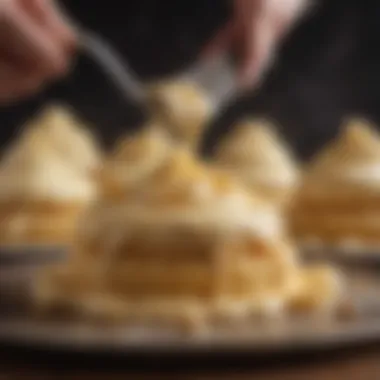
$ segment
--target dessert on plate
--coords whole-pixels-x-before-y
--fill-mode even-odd
[[[177,323],[186,327],[198,329],[212,321],[256,316],[281,315],[291,310],[330,310],[340,297],[340,279],[330,267],[302,267],[292,245],[283,233],[281,216],[276,207],[243,188],[228,176],[204,165],[185,147],[176,145],[159,130],[152,128],[121,143],[113,156],[105,164],[100,179],[102,190],[100,198],[87,212],[77,236],[70,260],[66,264],[44,270],[36,284],[36,297],[39,307],[46,311],[65,308],[88,318],[124,321],[143,320]]]
[[[293,230],[298,239],[306,245],[322,245],[348,248],[378,247],[380,243],[380,179],[380,135],[369,122],[359,119],[351,119],[344,127],[338,137],[326,146],[314,159],[306,170],[291,213]]]
[[[72,237],[77,221],[83,210],[94,198],[96,194],[96,184],[94,180],[94,171],[99,169],[100,157],[100,152],[92,135],[83,127],[76,120],[69,110],[59,105],[54,105],[48,107],[44,110],[22,130],[20,135],[4,154],[0,166],[0,244],[27,244],[32,243],[45,244],[56,244],[67,243]]]
[[[288,204],[292,197],[298,183],[299,171],[298,166],[290,150],[277,134],[271,124],[264,120],[258,119],[251,119],[238,123],[231,132],[217,147],[214,161],[216,165],[234,176],[245,184],[248,188],[260,194],[275,204],[283,206]]]
[[[180,141],[194,148],[196,147],[199,141],[212,113],[212,105],[210,100],[201,87],[191,81],[179,80],[170,80],[159,82],[151,86],[149,90],[151,106],[158,122],[165,126],[174,137]]]

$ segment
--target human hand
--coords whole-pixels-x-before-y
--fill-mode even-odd
[[[233,50],[239,60],[238,69],[238,76],[239,82],[242,87],[256,85],[263,72],[268,66],[273,58],[275,50],[279,42],[293,23],[304,10],[310,0],[234,0],[234,8],[233,17],[222,30],[221,29],[207,47],[205,53],[206,57],[214,56],[220,54],[224,51]]]
[[[66,72],[68,68],[75,43],[75,35],[73,31],[57,8],[53,0],[0,0],[0,104],[5,104],[27,96],[37,91],[50,81]]]

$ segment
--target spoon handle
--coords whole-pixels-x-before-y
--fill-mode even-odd
[[[95,33],[85,30],[79,30],[79,42],[81,50],[88,56],[102,69],[105,75],[111,79],[115,86],[126,100],[130,101],[131,99],[141,106],[146,107],[146,95],[143,86],[138,79],[136,74],[130,68],[126,61],[122,59],[115,49],[110,44],[110,43]]]
[[[197,83],[200,87],[204,89],[206,93],[209,97],[213,105],[216,114],[220,108],[231,99],[238,95],[239,90],[238,87],[234,68],[230,58],[227,54],[205,61],[198,62],[182,75],[183,79]]]

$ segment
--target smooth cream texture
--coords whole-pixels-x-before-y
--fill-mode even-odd
[[[93,171],[99,167],[101,156],[94,140],[90,133],[77,123],[69,111],[61,106],[51,106],[46,109],[34,120],[26,126],[18,140],[5,152],[0,168],[0,200],[7,200],[32,201],[39,200],[76,201],[85,201],[93,199],[96,193],[96,187],[92,177]]]
[[[201,88],[194,83],[189,81],[180,81],[170,80],[157,83],[149,88],[150,97],[153,110],[157,118],[162,124],[176,138],[182,142],[193,147],[197,144],[213,112],[213,105],[208,97]]]
[[[373,126],[364,120],[356,119],[352,119],[345,127],[340,136],[332,143],[325,148],[315,159],[308,172],[307,179],[312,180],[319,180],[323,185],[323,180],[332,180],[334,183],[339,182],[342,186],[342,192],[347,186],[356,185],[363,187],[376,188],[380,186],[380,136]]]
[[[80,119],[75,116],[71,109],[59,104],[54,104],[45,108],[27,127],[31,133],[45,135],[54,149],[59,153],[62,158],[73,166],[87,175],[89,171],[92,171],[98,168],[102,159],[101,150],[92,132],[89,127],[83,124]],[[28,139],[28,133],[24,134]]]
[[[255,201],[249,193],[244,191],[224,174],[206,171],[187,148],[174,146],[165,133],[155,129],[148,129],[144,134],[124,143],[115,159],[106,165],[106,181],[112,182],[124,196],[124,204],[118,204],[114,217],[122,219],[138,218],[155,223],[164,222],[177,223],[184,222],[197,225],[219,225],[221,229],[229,228],[246,229],[265,235],[276,235],[281,231],[282,221],[276,210],[269,204],[259,199]],[[120,221],[120,226],[127,224]]]
[[[131,138],[124,139],[120,141],[116,148],[115,154],[105,162],[106,167],[103,171],[103,176],[104,180],[113,183],[119,188],[139,187],[141,181],[155,171],[168,156],[173,144],[166,131],[161,129],[159,125],[155,124],[146,127],[142,132]]]
[[[236,125],[229,136],[222,141],[217,150],[215,160],[216,165],[224,169],[244,182],[249,188],[254,190],[265,189],[275,190],[284,192],[284,197],[288,197],[288,192],[294,189],[298,182],[299,172],[295,161],[290,151],[283,141],[279,138],[271,125],[267,121],[256,119],[252,119]]]

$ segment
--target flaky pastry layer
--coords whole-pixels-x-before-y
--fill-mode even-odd
[[[73,237],[78,226],[78,222],[84,211],[87,205],[78,203],[68,204],[55,204],[49,201],[45,202],[18,202],[17,201],[0,203],[0,244],[6,245],[10,244],[14,245],[21,244],[65,244],[70,242]]]
[[[284,235],[281,212],[255,192],[248,191],[229,176],[202,163],[187,149],[166,144],[164,140],[153,138],[157,133],[144,133],[141,139],[137,137],[130,143],[122,144],[119,151],[105,166],[101,178],[102,184],[101,199],[89,209],[76,238],[77,242],[70,261],[64,266],[44,272],[37,285],[37,299],[42,307],[63,307],[90,317],[125,320],[132,318],[184,319],[190,321],[197,327],[214,315],[248,317],[254,314],[268,314],[281,315],[297,304],[309,304],[311,309],[328,309],[339,300],[340,288],[330,279],[335,278],[335,271],[325,268],[329,275],[315,276],[323,285],[321,297],[308,296],[315,288],[309,283],[307,273],[299,262],[294,248]],[[148,146],[152,146],[145,154],[139,155]]]
[[[298,167],[290,150],[277,134],[271,124],[264,120],[254,119],[238,123],[216,149],[215,158],[215,164],[239,180],[249,189],[254,192],[258,192],[266,199],[279,206],[284,206],[288,204],[298,183]]]
[[[344,246],[348,242],[354,242],[359,246],[366,247],[380,242],[380,184],[379,180],[380,146],[380,137],[375,128],[365,121],[353,119],[347,123],[338,137],[324,148],[316,157],[307,169],[290,214],[292,229],[297,238],[301,241],[320,241],[323,246]]]

